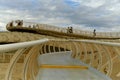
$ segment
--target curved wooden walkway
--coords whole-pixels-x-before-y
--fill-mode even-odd
[[[8,23],[6,27],[7,27],[7,30],[11,31],[15,31],[26,32],[35,33],[45,35],[57,37],[61,38],[65,38],[69,39],[67,38],[76,39],[113,39],[111,40],[116,39],[120,39],[120,32],[115,32],[117,33],[113,32],[108,33],[110,32],[107,33],[106,31],[106,33],[102,32],[96,32],[96,35],[94,36],[93,32],[85,31],[77,30],[73,30],[73,33],[67,33],[66,28],[59,28],[51,26],[46,24],[47,25],[43,24],[38,25],[40,24],[25,25],[20,25],[22,26],[16,25],[12,25],[12,26],[10,25],[11,23],[12,22]],[[34,26],[32,27],[26,27],[28,26]]]

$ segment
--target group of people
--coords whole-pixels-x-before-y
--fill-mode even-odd
[[[73,27],[68,27],[67,29],[67,33],[73,33]],[[93,32],[93,37],[97,36],[96,35],[96,29],[94,29]]]
[[[73,28],[72,27],[68,27],[67,29],[67,33],[73,33]]]
[[[23,26],[23,20],[19,20],[15,21],[18,25],[19,26]]]
[[[23,26],[23,20],[17,20],[14,22],[13,21],[11,22],[10,23],[11,28],[13,26],[15,26],[14,23],[17,24],[17,26]]]

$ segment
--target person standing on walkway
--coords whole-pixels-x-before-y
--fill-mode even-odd
[[[94,38],[96,35],[96,29],[94,29],[93,34]]]

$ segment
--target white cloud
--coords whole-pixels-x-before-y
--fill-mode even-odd
[[[66,0],[11,0],[0,0],[0,26],[6,27],[5,26],[9,21],[18,19],[22,19],[26,21],[30,21],[33,22],[50,24],[60,26],[68,26],[74,24],[73,26],[78,28],[77,25],[81,29],[91,30],[95,28],[100,31],[106,30],[111,31],[120,31],[120,15],[119,17],[120,11],[120,1],[118,0],[68,0],[72,2],[69,3],[69,1],[67,4]],[[75,3],[79,4],[77,5],[71,5]]]
[[[105,0],[72,0],[70,1],[77,2],[81,5],[84,5],[89,7],[96,8],[103,5],[105,2]]]

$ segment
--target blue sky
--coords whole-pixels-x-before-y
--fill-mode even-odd
[[[74,7],[76,7],[80,5],[80,3],[72,1],[73,0],[65,0],[65,4],[66,2],[69,6]]]
[[[44,23],[53,25],[65,27],[69,26],[73,26],[73,28],[81,29],[86,30],[91,30],[95,29],[98,31],[120,31],[120,0],[0,0],[0,30],[5,30],[5,27],[8,22],[12,20],[16,20],[21,19],[28,22]]]

